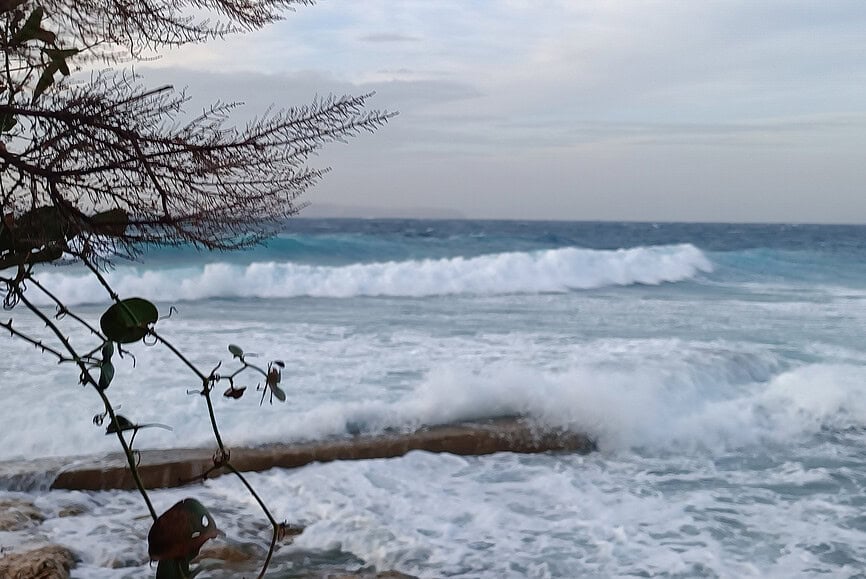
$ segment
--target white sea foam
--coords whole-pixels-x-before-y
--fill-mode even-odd
[[[700,250],[690,244],[670,246],[642,247],[610,251],[567,248],[533,252],[513,252],[465,258],[358,264],[337,267],[268,262],[240,265],[213,263],[200,268],[181,270],[140,270],[132,268],[119,268],[108,276],[112,284],[121,295],[143,295],[155,300],[174,301],[226,297],[286,298],[300,296],[343,298],[358,296],[402,296],[415,297],[462,294],[481,295],[556,292],[638,284],[653,285],[690,279],[699,273],[712,271],[713,265]],[[65,273],[47,272],[40,278],[69,304],[98,303],[104,293],[92,277]]]
[[[260,407],[251,399],[236,402],[217,401],[223,437],[233,445],[342,436],[358,431],[376,433],[389,428],[412,429],[421,425],[517,414],[528,415],[542,424],[585,432],[596,438],[603,451],[649,448],[661,452],[722,451],[772,442],[785,444],[814,435],[826,428],[866,427],[866,369],[859,365],[831,364],[807,365],[782,371],[778,357],[770,351],[750,355],[721,349],[702,354],[703,346],[632,342],[632,356],[602,343],[561,351],[560,369],[533,366],[529,360],[488,362],[471,354],[462,360],[433,361],[420,378],[391,388],[362,382],[369,365],[353,366],[364,345],[342,349],[349,360],[315,374],[287,375],[285,386],[290,396],[290,404]],[[17,388],[6,395],[10,404],[31,409],[25,414],[8,415],[0,459],[83,454],[115,450],[115,440],[100,435],[87,418],[97,410],[92,396],[69,385],[39,387],[50,375],[45,372],[22,379]],[[138,442],[146,447],[211,446],[213,437],[198,397],[183,395],[190,381],[156,350],[140,352],[138,370],[120,366],[112,393],[134,420],[171,424],[173,432],[153,430],[141,435]],[[393,355],[380,355],[379,366],[400,368],[414,352],[396,343]],[[431,353],[434,358],[457,356],[459,342],[450,342],[451,348]],[[667,347],[677,354],[655,360]],[[64,368],[58,367],[58,383]]]
[[[328,435],[345,431],[346,424],[375,432],[388,427],[411,427],[484,417],[517,414],[532,416],[542,424],[584,431],[597,438],[603,449],[651,448],[657,451],[692,452],[697,449],[720,451],[770,442],[785,444],[828,428],[866,427],[866,369],[860,366],[834,365],[807,366],[779,374],[768,382],[736,384],[718,380],[725,370],[696,368],[688,375],[678,375],[662,369],[651,369],[638,372],[575,368],[565,372],[550,372],[507,364],[486,367],[483,375],[473,371],[444,368],[432,371],[415,390],[394,403],[363,401],[326,403],[301,417],[292,428],[296,437],[313,431]]]

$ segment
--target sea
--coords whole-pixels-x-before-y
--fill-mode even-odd
[[[261,364],[281,359],[286,402],[261,400],[261,378],[247,372],[235,379],[249,390],[240,400],[215,397],[216,416],[227,446],[348,437],[473,419],[520,415],[540,425],[588,433],[599,446],[594,453],[499,454],[471,457],[415,452],[394,459],[336,462],[248,475],[251,483],[279,518],[306,527],[293,543],[278,548],[269,578],[297,577],[306,569],[390,569],[420,577],[724,577],[866,577],[866,226],[528,221],[295,219],[265,245],[235,253],[203,253],[191,248],[148,249],[137,262],[116,261],[107,278],[123,297],[147,297],[160,307],[157,329],[201,368],[228,374],[239,366],[226,348],[236,344]],[[117,441],[92,419],[102,410],[98,395],[78,384],[78,371],[7,335],[0,336],[0,461],[43,461],[117,451]],[[26,481],[0,476],[0,497],[30,499],[46,514],[43,523],[25,534],[0,533],[0,545],[48,541],[70,546],[81,560],[72,577],[103,579],[153,577],[145,549],[150,517],[136,492],[49,491],[51,473]],[[129,346],[133,357],[115,358],[116,374],[107,394],[133,422],[168,425],[138,432],[136,448],[215,447],[199,382],[165,347],[147,342]],[[228,540],[265,548],[269,529],[255,502],[233,476],[151,494],[158,511],[189,495],[209,507]],[[80,315],[95,322],[109,304],[105,291],[78,265],[42,269],[38,279]],[[3,313],[21,330],[51,340],[43,325],[19,307]],[[94,349],[99,343],[67,317],[59,321],[74,342]],[[32,286],[27,293],[54,316],[50,301]],[[71,507],[83,514],[61,517]]]

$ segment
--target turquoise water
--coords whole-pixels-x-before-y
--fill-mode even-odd
[[[318,553],[427,577],[562,577],[601,576],[730,577],[857,576],[866,565],[865,500],[866,348],[862,338],[866,320],[866,227],[838,226],[372,220],[297,220],[268,245],[235,254],[201,254],[186,249],[152,250],[139,264],[120,264],[109,276],[123,295],[143,295],[180,311],[158,327],[205,368],[228,358],[227,343],[286,361],[287,404],[259,407],[257,399],[218,400],[217,412],[229,445],[341,436],[486,416],[525,414],[542,423],[585,431],[597,438],[600,451],[588,457],[557,455],[462,458],[415,453],[400,459],[324,465],[253,475],[253,482],[284,517],[309,525],[297,543],[276,558],[286,573],[302,553]],[[76,374],[42,360],[31,347],[7,339],[0,368],[0,393],[6,402],[2,459],[113,451],[112,441],[90,423],[99,399],[76,387]],[[110,393],[137,421],[170,423],[174,432],[141,432],[137,443],[143,447],[212,445],[200,397],[184,395],[194,385],[182,367],[160,348],[138,346],[136,367],[120,366]],[[138,577],[143,568],[107,569],[108,550],[98,545],[107,533],[136,526],[115,511],[136,507],[135,495],[96,492],[86,498],[96,505],[86,523],[50,522],[48,532],[85,552],[82,577]],[[256,521],[255,510],[229,480],[217,480],[195,491],[223,511],[228,533],[264,543],[237,514]],[[106,304],[98,288],[73,267],[46,270],[42,279],[82,312],[96,319]],[[50,506],[69,497],[33,489],[26,490]],[[188,491],[162,491],[156,498],[168,505]],[[12,311],[17,323],[38,331],[38,324]]]

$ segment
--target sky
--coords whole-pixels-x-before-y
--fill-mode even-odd
[[[458,215],[471,218],[670,221],[831,222],[866,223],[866,2],[855,0],[320,0],[315,6],[300,7],[264,30],[163,53],[160,59],[136,66],[148,83],[188,87],[193,111],[216,99],[246,102],[237,122],[267,110],[308,103],[318,95],[375,92],[370,106],[400,113],[378,132],[328,147],[311,164],[333,167],[322,183],[306,194],[311,215],[336,211],[365,215]]]

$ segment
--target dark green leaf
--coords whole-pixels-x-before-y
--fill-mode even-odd
[[[11,11],[20,5],[24,3],[25,0],[2,0],[0,3],[0,13],[5,13]]]
[[[46,66],[35,87],[31,101],[35,103],[45,90],[54,83],[54,75],[59,69],[59,65],[53,61]]]
[[[56,49],[46,48],[42,51],[52,60],[64,60],[67,58],[77,55],[79,52],[79,50],[75,48],[65,49]]]
[[[229,344],[228,349],[229,351],[234,357],[241,358],[244,356],[244,351],[238,346],[233,344]]]
[[[277,398],[282,402],[285,402],[286,398],[286,393],[278,386],[272,384],[271,388],[273,395]]]
[[[129,298],[112,305],[103,315],[100,320],[100,325],[103,332],[109,340],[120,343],[129,343],[139,341],[147,334],[149,326],[158,320],[158,311],[155,305],[143,298]]]
[[[78,232],[75,222],[71,219],[58,207],[51,205],[46,205],[31,210],[18,217],[14,222],[10,232],[16,248],[29,250],[41,247],[53,243],[64,242]]]
[[[59,71],[66,77],[71,73],[67,62],[67,59],[72,57],[79,53],[78,49],[73,48],[71,49],[58,49],[44,48],[43,52],[51,61],[57,63]]]
[[[106,435],[113,434],[119,431],[124,431],[136,429],[136,425],[132,423],[129,419],[121,415],[117,414],[116,419],[111,421],[106,430]]]
[[[0,131],[7,132],[13,129],[17,124],[17,117],[10,115],[2,116],[2,120],[0,120]]]
[[[107,211],[98,213],[90,217],[90,222],[95,232],[102,235],[113,236],[120,236],[124,234],[129,222],[129,218],[127,212],[120,208],[116,208]]]
[[[113,342],[109,341],[106,341],[103,346],[101,350],[103,361],[106,362],[110,361],[114,353],[114,349]]]
[[[206,508],[197,499],[187,498],[175,504],[155,521],[148,534],[148,552],[151,560],[160,561],[164,560],[189,561],[197,555],[204,542],[219,535],[219,531],[212,517]]]
[[[37,7],[30,14],[24,24],[14,36],[10,42],[13,45],[29,41],[36,38],[41,28],[41,22],[44,15],[44,11],[42,7]]]
[[[115,372],[113,364],[109,361],[105,361],[101,366],[100,373],[100,377],[98,382],[98,386],[100,390],[105,390],[110,384],[113,379]]]
[[[41,28],[36,31],[35,38],[40,40],[47,44],[53,44],[56,40],[56,34],[53,32]]]

